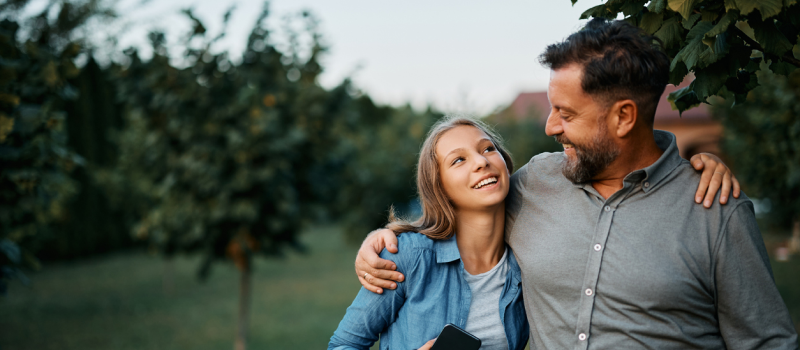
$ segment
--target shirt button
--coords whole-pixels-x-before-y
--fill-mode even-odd
[[[585,293],[587,296],[591,296],[593,293],[594,292],[590,289],[586,289],[585,292]]]
[[[644,188],[649,188],[649,182],[645,182],[644,184]]]
[[[594,250],[596,251],[600,251],[602,248],[603,247],[599,244],[595,244],[594,246]]]
[[[611,210],[611,207],[609,206],[605,206],[604,210],[607,212]]]
[[[584,333],[580,333],[578,336],[579,340],[583,341],[587,339],[587,335]]]

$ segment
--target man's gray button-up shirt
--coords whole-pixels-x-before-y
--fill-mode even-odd
[[[513,175],[507,206],[506,235],[522,271],[524,296],[533,347],[537,349],[568,349],[665,348],[698,349],[744,348],[796,349],[797,336],[785,305],[774,284],[768,258],[754,216],[752,204],[744,195],[723,206],[716,204],[709,210],[693,202],[700,175],[679,155],[673,134],[656,130],[655,139],[665,153],[653,165],[626,175],[622,190],[605,199],[589,184],[572,184],[561,173],[564,153],[539,154]]]

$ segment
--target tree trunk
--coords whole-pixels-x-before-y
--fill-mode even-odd
[[[239,308],[238,312],[237,333],[235,341],[235,350],[246,350],[247,346],[247,334],[249,326],[249,307],[251,292],[251,262],[248,257],[247,261],[240,270]]]
[[[793,225],[792,236],[789,242],[789,252],[795,254],[800,252],[800,216],[793,220]]]

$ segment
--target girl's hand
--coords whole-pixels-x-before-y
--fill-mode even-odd
[[[723,163],[721,159],[714,155],[709,153],[700,153],[692,157],[690,162],[697,171],[702,171],[701,179],[695,197],[696,203],[702,203],[705,208],[710,208],[717,192],[720,191],[719,204],[726,204],[732,189],[734,198],[739,198],[741,192],[739,183],[733,175],[730,169]]]

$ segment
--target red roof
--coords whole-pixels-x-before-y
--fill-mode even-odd
[[[667,123],[706,122],[711,121],[711,114],[707,104],[702,104],[686,111],[680,116],[677,110],[673,110],[667,99],[669,93],[681,88],[689,85],[693,79],[693,76],[689,75],[680,86],[668,85],[657,107],[655,121],[660,124]],[[545,122],[550,112],[550,105],[546,92],[526,92],[518,95],[508,109],[516,119],[528,116],[530,112],[535,113],[541,120],[543,124]]]

